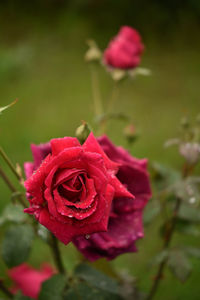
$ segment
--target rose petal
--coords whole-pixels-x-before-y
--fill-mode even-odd
[[[86,151],[93,152],[101,154],[104,160],[104,162],[106,166],[106,168],[114,173],[116,173],[118,171],[119,165],[116,163],[110,160],[100,146],[97,141],[92,132],[91,132],[87,139],[83,145],[83,147],[85,150]]]
[[[80,147],[81,146],[77,138],[67,137],[63,137],[65,138],[59,138],[53,139],[49,142],[51,143],[52,155],[55,156],[57,155],[65,149],[68,148],[76,147]]]

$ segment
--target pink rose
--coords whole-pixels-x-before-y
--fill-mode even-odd
[[[80,236],[73,241],[77,248],[81,251],[84,256],[91,261],[94,261],[99,258],[104,257],[108,259],[112,259],[119,255],[119,254],[136,251],[135,242],[138,239],[143,237],[142,213],[145,206],[151,196],[151,191],[148,172],[147,174],[147,159],[137,159],[133,157],[125,150],[121,147],[117,147],[111,143],[111,142],[105,135],[97,140],[108,157],[120,165],[118,172],[116,175],[121,183],[126,186],[130,193],[134,195],[135,199],[131,197],[126,197],[114,198],[109,218],[109,223],[107,232],[96,233],[92,234],[88,237]]]
[[[105,64],[109,66],[114,68],[125,69],[131,69],[137,67],[140,63],[141,59],[141,55],[144,49],[144,47],[141,41],[141,38],[138,32],[134,29],[128,26],[122,26],[118,34],[109,44],[107,48],[104,53],[104,60]]]
[[[55,273],[52,268],[52,267],[46,264],[43,264],[39,270],[34,269],[25,263],[20,265],[9,270],[8,273],[9,277],[11,278],[14,283],[14,285],[11,290],[14,294],[19,290],[24,294],[22,295],[27,296],[32,298],[37,299],[41,288],[42,282],[47,280],[48,279]]]
[[[30,176],[25,183],[30,206],[25,212],[33,214],[38,221],[47,228],[61,241],[65,244],[69,243],[74,238],[81,235],[87,235],[96,232],[101,232],[107,230],[111,207],[113,198],[124,197],[135,198],[118,179],[115,175],[118,171],[119,165],[109,159],[98,143],[92,132],[82,146],[77,139],[69,137],[54,139],[48,144],[36,146],[32,146],[34,162],[25,164],[25,169],[26,175]]]

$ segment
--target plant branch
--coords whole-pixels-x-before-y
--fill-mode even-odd
[[[177,216],[181,203],[181,199],[179,198],[176,199],[175,207],[173,213],[173,215],[171,219],[171,223],[169,228],[166,234],[164,239],[163,250],[165,250],[169,248],[174,232],[174,231],[176,224]],[[149,293],[146,299],[146,300],[150,300],[153,299],[159,285],[160,281],[161,280],[163,276],[163,272],[165,267],[168,260],[168,258],[165,258],[160,264],[158,268],[157,273],[154,280],[153,284]]]
[[[178,213],[181,205],[181,198],[177,197],[176,196],[175,208],[174,206],[173,214],[171,218],[171,221],[165,235],[164,240],[163,246],[163,250],[169,249],[172,238],[175,231],[176,224],[177,218]],[[154,280],[153,284],[147,297],[146,300],[152,300],[154,296],[156,293],[158,287],[163,276],[164,269],[167,263],[168,259],[167,256],[160,264],[158,267],[157,273]],[[195,166],[188,166],[186,163],[183,168],[182,175],[183,179],[184,178],[188,177],[191,173],[194,167]]]
[[[0,289],[9,299],[13,299],[13,295],[4,284],[3,281],[0,280]]]
[[[119,92],[119,82],[114,81],[113,89],[111,95],[111,96],[108,102],[108,107],[107,111],[108,113],[112,113],[113,109],[114,106],[118,98]]]
[[[23,179],[17,171],[16,167],[13,164],[1,146],[0,148],[0,154],[4,160],[10,168],[11,170],[19,181],[22,182],[23,180]]]
[[[27,207],[26,203],[22,194],[20,193],[18,193],[18,191],[7,176],[1,167],[0,168],[0,175],[8,187],[11,191],[13,193],[15,193],[17,198],[21,204],[25,207]]]
[[[101,98],[99,84],[98,73],[97,75],[96,64],[95,66],[93,62],[90,67],[91,69],[92,87],[93,94],[94,108],[95,113],[96,117],[98,117],[102,115],[103,113],[102,103]]]
[[[57,238],[51,233],[50,234],[50,239],[49,244],[51,248],[54,259],[54,261],[56,265],[59,272],[59,273],[63,274],[67,273],[66,272],[62,259],[59,247]]]

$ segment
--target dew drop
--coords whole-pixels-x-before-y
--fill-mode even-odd
[[[84,236],[86,237],[84,238],[89,239],[90,237],[90,235],[88,234]]]

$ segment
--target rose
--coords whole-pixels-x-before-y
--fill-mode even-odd
[[[15,285],[11,288],[11,292],[15,293],[19,290],[24,294],[22,295],[26,296],[30,297],[34,299],[37,299],[41,288],[42,282],[47,280],[48,279],[55,273],[52,268],[52,267],[47,264],[43,264],[39,270],[34,269],[25,263],[20,265],[9,270],[8,273],[9,277],[13,280],[14,284]]]
[[[40,223],[47,228],[61,241],[65,244],[69,243],[74,237],[107,230],[108,223],[113,197],[125,197],[134,198],[121,183],[115,175],[118,170],[119,165],[109,159],[100,146],[92,133],[91,133],[82,147],[76,138],[67,137],[51,140],[49,144],[34,146],[32,148],[34,159],[34,163],[25,163],[25,171],[28,176],[34,171],[32,175],[25,181],[30,207],[24,211],[32,215],[33,214]],[[47,155],[49,150],[51,152]]]
[[[117,147],[111,143],[111,142],[105,135],[97,140],[110,159],[120,164],[119,170],[116,176],[117,176],[121,183],[123,183],[134,196],[135,194],[135,199],[127,197],[114,198],[112,205],[112,208],[109,219],[109,223],[107,232],[97,233],[91,234],[89,238],[81,236],[77,238],[73,241],[76,246],[82,253],[85,256],[91,261],[93,261],[104,256],[108,259],[112,259],[120,254],[128,252],[133,252],[137,250],[135,246],[135,241],[143,236],[142,213],[145,206],[151,196],[151,192],[149,178],[147,171],[147,159],[137,159],[133,157],[125,150],[121,147]]]
[[[125,69],[129,69],[137,67],[140,63],[141,57],[144,47],[141,41],[141,38],[138,32],[134,29],[128,26],[122,26],[118,34],[109,44],[107,48],[104,52],[104,63],[109,66],[114,68]]]

